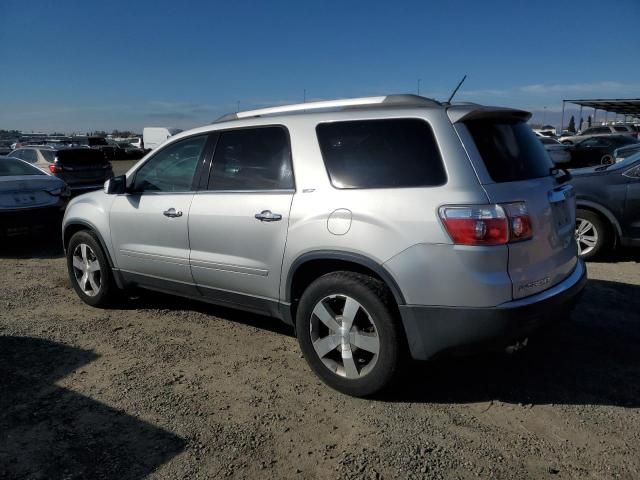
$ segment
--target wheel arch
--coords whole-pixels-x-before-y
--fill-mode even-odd
[[[606,219],[609,225],[613,226],[613,230],[616,239],[620,239],[622,236],[622,230],[620,225],[616,218],[610,210],[603,206],[595,202],[590,201],[586,200],[582,200],[578,199],[576,203],[576,208],[581,209],[588,210],[600,215]]]
[[[109,250],[101,234],[96,226],[89,222],[84,220],[74,220],[65,225],[62,233],[63,239],[63,247],[65,252],[72,236],[79,231],[88,230],[95,236],[104,252],[110,267],[113,269],[115,265],[114,264]]]
[[[294,306],[305,288],[315,279],[327,273],[343,270],[369,274],[383,282],[390,290],[397,305],[402,305],[406,303],[398,284],[390,273],[380,264],[371,258],[357,253],[331,250],[321,250],[304,253],[291,263],[285,282],[285,301]]]

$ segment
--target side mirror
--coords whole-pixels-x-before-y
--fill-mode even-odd
[[[122,194],[126,193],[126,180],[127,180],[125,175],[119,175],[121,176],[113,177],[105,182],[104,187],[104,192],[107,194]]]

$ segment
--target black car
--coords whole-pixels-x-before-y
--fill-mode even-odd
[[[588,137],[569,147],[571,155],[571,161],[567,164],[562,165],[566,168],[580,168],[593,166],[610,164],[615,162],[614,155],[614,151],[623,146],[637,143],[639,141],[631,136],[617,135],[609,135],[605,136],[594,136]]]
[[[577,209],[576,220],[576,237],[580,254],[586,259],[592,258],[605,249],[614,245],[631,246],[640,246],[640,154],[636,154],[616,164],[573,170],[571,182],[575,188]]]
[[[75,136],[71,138],[71,145],[76,146],[82,146],[89,147],[93,149],[101,151],[106,159],[110,160],[117,159],[118,155],[118,149],[117,145],[111,145],[105,138],[97,136]]]

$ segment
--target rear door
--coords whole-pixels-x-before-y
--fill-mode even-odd
[[[295,192],[288,131],[280,125],[221,131],[217,141],[208,183],[204,190],[196,192],[191,208],[189,219],[190,259],[192,275],[202,294],[220,303],[240,304],[246,309],[270,313],[279,298],[279,285],[291,204]]]
[[[542,145],[525,122],[526,118],[502,117],[498,115],[472,119],[457,127],[488,197],[492,203],[508,204],[514,202],[525,202],[534,236],[529,240],[509,243],[508,271],[513,284],[513,298],[522,298],[542,291],[560,282],[574,270],[577,260],[577,249],[574,237],[575,219],[575,193],[569,184],[560,184],[551,173],[552,165]]]
[[[640,240],[640,162],[637,162],[636,165],[625,171],[624,174],[629,180],[627,184],[624,212],[623,228],[626,234],[633,239]]]

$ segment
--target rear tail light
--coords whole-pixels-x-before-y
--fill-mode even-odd
[[[57,173],[61,173],[63,169],[62,168],[60,165],[56,164],[50,164],[48,167],[49,171],[54,174]]]
[[[532,238],[532,230],[527,208],[524,202],[501,205],[455,206],[445,206],[440,208],[439,214],[446,229],[455,244],[462,245],[501,245],[506,243],[526,240]]]

